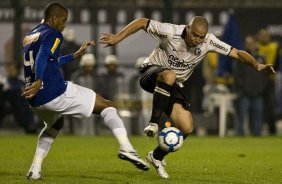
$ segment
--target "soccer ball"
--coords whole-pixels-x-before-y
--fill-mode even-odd
[[[159,146],[164,150],[170,152],[174,152],[176,151],[182,146],[183,142],[183,136],[180,130],[174,127],[167,127],[169,128],[165,128],[159,133],[158,140]]]

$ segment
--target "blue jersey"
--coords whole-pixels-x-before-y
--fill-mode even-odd
[[[40,24],[36,27],[26,35],[23,41],[24,65],[24,73],[26,86],[30,86],[34,81],[38,80],[42,80],[42,85],[39,91],[33,98],[29,100],[30,106],[39,106],[47,103],[64,93],[66,89],[67,85],[66,81],[65,81],[60,68],[61,65],[70,61],[73,60],[73,55],[69,55],[64,57],[60,57],[60,49],[64,39],[61,32],[53,28],[46,24]]]

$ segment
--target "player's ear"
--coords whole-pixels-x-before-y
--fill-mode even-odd
[[[54,24],[56,24],[57,20],[57,18],[58,17],[54,16],[51,18],[51,22]]]

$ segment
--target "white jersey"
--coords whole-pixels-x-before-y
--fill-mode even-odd
[[[142,66],[153,65],[157,65],[166,67],[172,70],[176,73],[176,81],[181,83],[188,79],[192,73],[194,69],[199,62],[203,60],[206,54],[211,51],[219,53],[224,55],[228,55],[232,48],[231,46],[223,42],[216,38],[213,34],[209,33],[206,36],[204,42],[195,47],[188,47],[185,42],[181,35],[185,29],[186,25],[177,25],[166,23],[161,23],[150,19],[146,32],[159,42],[159,44],[150,55],[144,62]]]

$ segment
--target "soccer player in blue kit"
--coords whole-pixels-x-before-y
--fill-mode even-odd
[[[35,155],[31,166],[27,174],[27,179],[37,179],[41,178],[41,167],[43,160],[47,155],[50,149],[52,144],[62,127],[63,123],[60,119],[62,115],[70,115],[74,117],[83,118],[89,117],[92,113],[101,115],[105,123],[112,131],[119,143],[120,147],[118,155],[120,159],[126,160],[131,162],[138,168],[145,171],[149,169],[149,165],[140,158],[128,139],[126,130],[122,121],[118,115],[116,110],[113,106],[112,102],[104,99],[93,91],[65,80],[60,70],[61,66],[83,55],[88,47],[95,44],[94,41],[87,41],[83,43],[79,50],[72,54],[64,56],[60,56],[60,48],[64,39],[61,33],[65,27],[68,16],[68,10],[62,5],[58,3],[52,3],[46,6],[44,13],[44,22],[40,24],[28,33],[23,40],[24,64],[24,70],[26,86],[22,94],[28,101],[32,109],[44,122],[45,126],[39,135]]]

